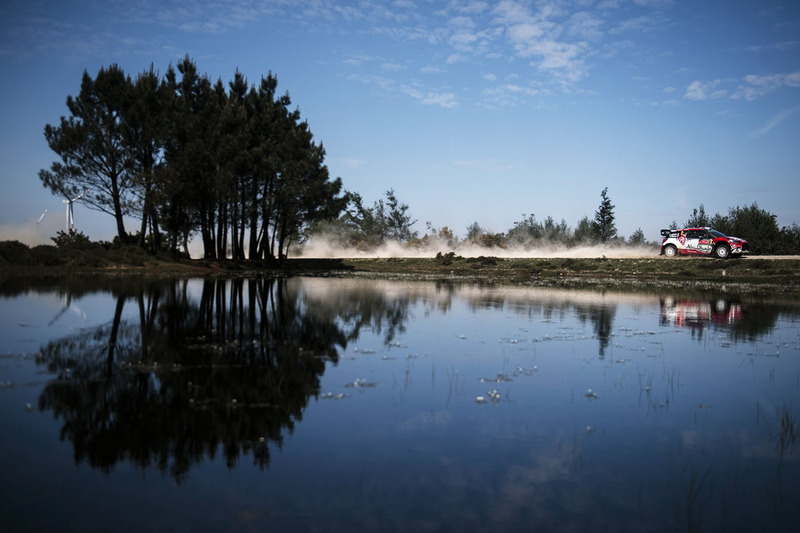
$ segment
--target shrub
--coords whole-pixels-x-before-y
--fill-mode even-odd
[[[438,252],[436,256],[436,259],[439,264],[446,266],[452,265],[455,259],[462,259],[462,257],[457,255],[452,251],[445,254]]]
[[[31,256],[29,247],[21,242],[15,240],[13,241],[4,241],[0,242],[0,262],[16,265],[29,265],[31,262]]]
[[[32,260],[33,264],[43,266],[55,266],[65,264],[64,257],[59,252],[55,245],[39,245],[32,248],[31,251]]]
[[[70,232],[59,231],[56,237],[51,238],[59,249],[86,249],[91,248],[92,244],[89,238],[81,232],[76,232],[73,230],[68,231]]]

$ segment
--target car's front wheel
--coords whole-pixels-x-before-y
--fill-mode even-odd
[[[665,245],[663,252],[666,257],[675,257],[677,254],[677,248],[673,245],[667,245],[666,247]]]
[[[722,244],[718,246],[714,249],[714,254],[717,258],[724,259],[730,256],[730,249],[727,244]]]

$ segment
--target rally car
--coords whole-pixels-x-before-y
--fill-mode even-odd
[[[700,228],[668,229],[662,229],[661,234],[664,238],[662,242],[660,254],[669,257],[674,257],[678,255],[712,255],[719,258],[726,258],[733,255],[740,256],[749,252],[749,246],[746,240],[735,237],[730,237],[709,227]]]

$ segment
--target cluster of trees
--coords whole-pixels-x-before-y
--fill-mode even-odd
[[[520,246],[524,247],[539,244],[553,244],[565,246],[573,246],[597,244],[621,244],[638,245],[647,243],[640,227],[628,240],[618,235],[615,223],[614,207],[608,195],[608,188],[604,188],[601,194],[601,201],[592,220],[586,215],[580,220],[574,230],[568,226],[564,219],[557,223],[550,215],[539,223],[534,215],[525,216],[503,235],[490,237],[490,240],[500,241],[503,245]],[[486,241],[487,234],[482,232],[475,222],[468,229],[468,240],[481,244]]]
[[[66,99],[71,116],[61,118],[59,125],[46,125],[45,134],[48,144],[61,159],[38,173],[43,185],[67,199],[85,192],[80,202],[115,217],[118,239],[124,243],[136,242],[144,248],[188,251],[188,240],[199,233],[206,258],[282,258],[309,222],[337,217],[347,203],[339,178],[331,179],[324,163],[325,149],[315,141],[307,123],[301,120],[299,110],[290,110],[290,96],[277,94],[277,78],[270,73],[253,87],[238,71],[227,85],[201,74],[188,56],[174,69],[171,65],[163,78],[151,68],[132,79],[116,65],[100,69],[95,79],[84,71],[79,96]],[[138,217],[142,222],[137,234],[129,235],[124,222],[126,216]]]
[[[422,237],[411,227],[417,222],[408,215],[408,206],[398,200],[394,191],[390,189],[385,194],[387,200],[380,199],[371,206],[365,206],[360,194],[347,193],[348,206],[341,216],[334,220],[310,225],[304,237],[322,234],[341,245],[366,250],[379,246],[389,240],[397,241],[410,248],[423,248],[433,245],[445,245],[453,250],[462,244],[489,248],[530,247],[541,245],[554,245],[571,246],[608,243],[637,245],[647,243],[641,227],[627,240],[617,235],[613,205],[605,188],[601,193],[601,202],[592,221],[585,215],[573,231],[564,220],[557,222],[550,216],[540,223],[533,214],[525,216],[505,233],[496,233],[483,229],[476,221],[468,227],[465,240],[460,240],[448,226],[438,229],[427,223],[427,231]]]
[[[368,250],[379,246],[390,240],[407,244],[412,243],[418,238],[418,233],[411,228],[416,222],[408,213],[409,205],[400,202],[392,188],[385,192],[385,199],[378,199],[372,206],[366,205],[360,194],[348,191],[344,194],[346,202],[344,211],[336,218],[318,221],[308,225],[304,235],[304,240],[316,236],[322,236],[326,239],[333,241],[344,247],[350,247],[362,250]]]

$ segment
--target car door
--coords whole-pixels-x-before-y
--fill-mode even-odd
[[[683,235],[685,239],[683,243],[684,245],[685,253],[692,254],[709,253],[702,251],[700,242],[703,232],[702,230],[696,230],[686,230]]]
[[[705,254],[711,254],[713,249],[713,236],[706,230],[702,230],[700,234],[698,242],[698,252]]]

